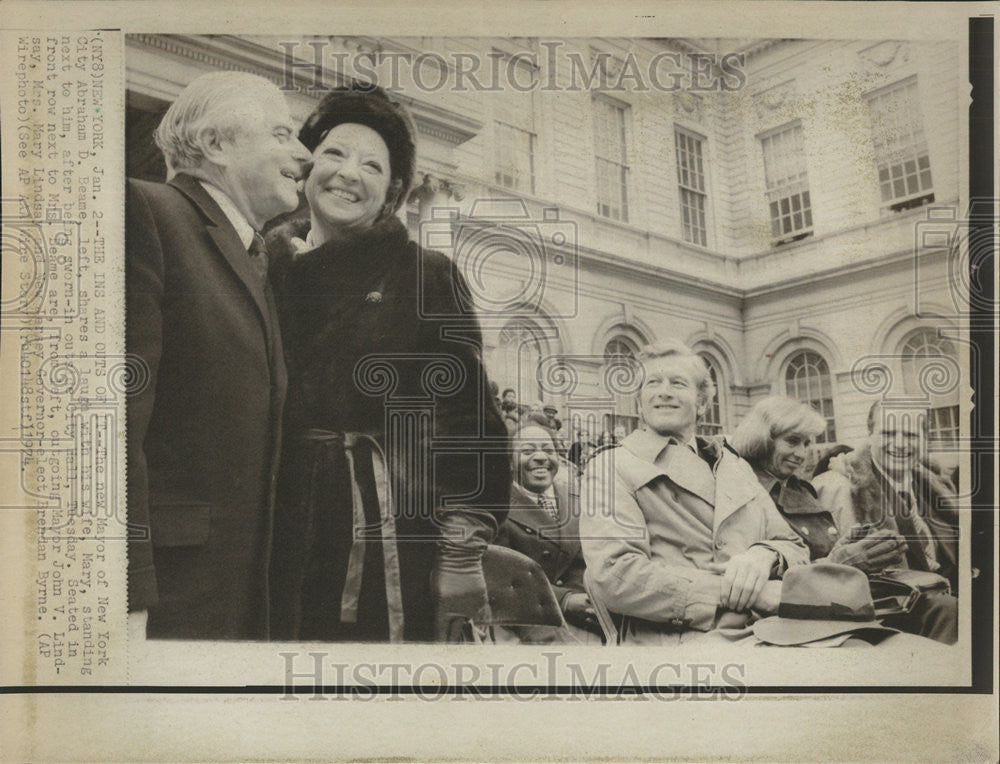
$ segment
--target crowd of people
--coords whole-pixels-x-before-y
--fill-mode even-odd
[[[513,435],[523,426],[530,423],[542,426],[551,432],[560,457],[572,463],[579,472],[589,459],[598,451],[606,447],[618,445],[626,435],[625,427],[619,424],[615,426],[614,431],[604,429],[594,438],[586,426],[575,426],[569,432],[560,418],[558,408],[555,404],[536,401],[529,405],[518,402],[516,392],[513,388],[505,388],[500,397],[498,384],[491,382],[491,390],[494,394],[495,402],[501,409],[503,420],[509,434]]]
[[[705,362],[679,341],[647,347],[640,356],[639,428],[632,432],[568,432],[554,405],[519,405],[514,389],[500,390],[482,367],[479,323],[463,275],[447,257],[417,245],[396,216],[414,180],[416,133],[406,109],[377,87],[348,86],[328,92],[298,131],[276,86],[251,74],[226,72],[196,78],[169,108],[155,136],[168,164],[168,183],[129,182],[127,202],[127,351],[148,366],[148,382],[128,398],[129,605],[131,626],[154,638],[397,642],[464,641],[502,622],[509,637],[522,642],[668,644],[700,640],[833,646],[882,643],[904,633],[951,644],[957,640],[957,519],[954,487],[926,464],[927,413],[873,404],[864,446],[826,452],[812,481],[801,473],[825,420],[806,404],[782,396],[760,399],[730,437],[701,438],[696,429],[715,393]],[[483,557],[499,546],[517,553],[502,557],[542,586],[523,594],[556,603],[556,623],[503,622],[495,569],[488,578]]]

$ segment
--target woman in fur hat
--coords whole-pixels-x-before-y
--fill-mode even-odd
[[[505,428],[492,404],[480,355],[481,331],[462,275],[448,258],[413,243],[396,215],[412,183],[415,160],[414,130],[408,114],[381,89],[353,87],[329,92],[303,126],[298,139],[313,152],[313,165],[304,187],[309,213],[279,226],[268,236],[289,380],[272,570],[272,637],[282,639],[352,641],[424,641],[456,639],[470,619],[484,618],[488,607],[480,556],[503,520],[510,480]],[[434,445],[445,440],[452,441],[449,451]]]

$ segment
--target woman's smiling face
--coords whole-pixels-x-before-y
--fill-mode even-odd
[[[777,436],[773,442],[773,450],[768,466],[768,471],[780,480],[784,480],[796,472],[806,460],[811,442],[811,437],[799,432],[790,431]]]
[[[384,206],[391,179],[389,151],[381,136],[373,129],[357,123],[342,123],[331,129],[314,152],[312,170],[305,184],[305,194],[312,213],[313,227],[323,240],[337,237],[346,229],[362,229],[370,227],[378,218]]]

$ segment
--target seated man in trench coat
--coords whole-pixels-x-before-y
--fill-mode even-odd
[[[625,617],[620,627],[620,640],[632,644],[677,644],[722,628],[742,630],[758,616],[774,613],[779,605],[781,577],[790,566],[808,563],[808,551],[797,533],[788,526],[755,476],[751,467],[726,445],[696,436],[696,424],[715,394],[705,362],[681,342],[668,342],[647,348],[641,356],[642,381],[638,396],[642,425],[617,447],[604,450],[589,463],[584,476],[580,531],[590,587],[599,607]]]

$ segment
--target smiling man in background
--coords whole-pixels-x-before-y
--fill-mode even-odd
[[[584,587],[584,563],[579,536],[579,493],[578,480],[575,473],[560,470],[558,454],[553,432],[540,424],[528,423],[515,432],[512,438],[512,475],[510,513],[501,528],[497,543],[516,550],[538,562],[547,576],[571,632],[577,640],[585,643],[592,641],[591,634],[599,638],[600,630],[592,606]],[[527,628],[521,633],[525,641],[531,641],[532,633]]]
[[[854,523],[889,529],[902,535],[907,541],[905,557],[900,566],[915,570],[935,572],[949,580],[953,592],[958,593],[957,554],[958,521],[955,489],[927,465],[927,439],[928,413],[925,409],[890,407],[876,401],[869,410],[867,422],[869,435],[867,444],[846,457],[845,465],[849,476],[836,475],[819,489],[819,500],[832,514],[841,532],[846,533]]]
[[[258,639],[267,637],[267,561],[271,535],[273,496],[286,377],[279,334],[260,231],[269,220],[298,206],[298,183],[310,154],[297,139],[285,99],[269,80],[241,72],[218,72],[192,80],[168,110],[155,135],[168,167],[168,183],[129,181],[126,202],[126,349],[147,379],[127,400],[129,557],[128,584],[130,629],[150,637],[199,639]]]

